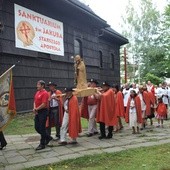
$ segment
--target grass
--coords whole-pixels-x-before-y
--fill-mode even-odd
[[[54,164],[40,167],[30,168],[26,170],[76,170],[108,170],[160,170],[170,170],[170,144],[165,144],[163,145],[156,146],[150,147],[144,147],[136,149],[132,149],[115,153],[105,153],[98,155],[79,157],[81,158],[71,159]]]
[[[8,126],[5,130],[5,134],[8,135],[18,135],[27,134],[36,133],[34,127],[34,114],[32,113],[26,113],[28,114],[17,115]],[[82,128],[87,128],[88,124],[87,120],[82,118],[81,120],[82,126]],[[54,131],[54,128],[53,129]]]
[[[19,135],[26,134],[35,133],[34,124],[34,114],[32,113],[26,113],[28,114],[17,115],[10,123],[5,130],[5,134],[10,135]]]

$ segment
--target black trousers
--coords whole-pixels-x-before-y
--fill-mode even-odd
[[[54,124],[55,129],[56,127],[56,137],[60,137],[60,125],[61,127],[60,122],[59,111],[59,107],[53,107],[55,108],[50,108],[49,113],[49,127],[47,129],[47,133],[50,137],[51,135],[51,129],[53,122]]]
[[[105,124],[106,123],[101,122],[99,123],[100,127],[100,132],[102,137],[106,137]],[[108,126],[108,132],[107,136],[112,136],[113,134],[113,126]]]
[[[2,147],[7,145],[7,143],[5,139],[4,135],[2,131],[0,131],[0,144]]]
[[[41,136],[40,143],[41,145],[45,145],[46,143],[46,139],[47,141],[49,137],[46,133],[46,123],[48,111],[47,109],[42,109],[37,112],[39,113],[35,115],[35,129]]]

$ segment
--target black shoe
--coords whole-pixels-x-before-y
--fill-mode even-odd
[[[114,136],[112,134],[108,134],[106,138],[106,139],[110,139]]]
[[[6,148],[7,143],[5,144],[1,144],[0,149],[1,150],[3,150],[3,148]]]
[[[52,140],[54,139],[50,136],[46,141],[46,145],[48,145],[51,140]]]
[[[93,136],[93,135],[94,134],[90,133],[86,135],[88,136],[86,137],[90,137]]]
[[[61,142],[61,140],[58,144],[62,146],[64,146],[68,144],[66,141]]]
[[[55,137],[54,139],[53,137],[53,141],[57,141],[61,139],[59,137]]]
[[[76,141],[71,141],[66,144],[74,145],[79,143]]]
[[[105,136],[101,136],[97,137],[101,140],[101,139],[105,139],[107,137]]]
[[[55,137],[60,139],[60,135],[55,135],[57,136]]]
[[[94,132],[93,135],[95,135],[99,134],[99,132]]]
[[[39,145],[36,149],[36,150],[40,150],[45,149],[45,145]]]

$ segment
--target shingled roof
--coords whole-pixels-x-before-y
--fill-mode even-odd
[[[98,16],[98,15],[95,14],[91,8],[78,0],[63,0],[65,1],[75,6],[75,7],[80,9],[81,11],[85,12],[92,17],[93,17],[101,22],[106,24],[106,26],[103,30],[104,32],[112,37],[113,37],[119,40],[120,41],[120,45],[122,45],[128,43],[128,39],[127,39],[117,32],[110,27],[110,25],[108,25],[106,21]]]
[[[65,6],[67,10],[70,9],[70,11],[74,12],[75,15],[76,11],[80,13],[84,14],[83,17],[87,17],[90,22],[94,24],[97,24],[98,28],[105,34],[98,35],[102,38],[106,38],[117,41],[120,45],[123,45],[128,43],[128,39],[127,39],[117,32],[111,28],[109,24],[103,19],[97,15],[95,13],[90,7],[78,0],[48,0],[52,2],[53,2],[55,8],[57,2],[60,1],[60,7],[57,8],[61,9],[65,4]],[[46,0],[41,0],[47,5],[50,3]],[[95,21],[97,22],[94,22]]]
[[[71,5],[80,10],[81,10],[81,12],[85,13],[91,17],[92,17],[100,22],[106,26],[104,27],[108,27],[109,26],[105,20],[101,18],[93,12],[91,8],[78,0],[61,0],[69,4],[70,5]]]
[[[91,8],[78,0],[67,0],[73,3],[81,8],[82,8],[90,12],[90,13],[94,13],[92,14],[96,15]]]
[[[119,39],[121,45],[129,43],[128,39],[123,36],[114,30],[110,27],[106,27],[108,28],[103,29],[104,32],[109,35],[113,37],[114,38],[115,38]]]

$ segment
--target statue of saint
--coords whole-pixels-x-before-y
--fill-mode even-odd
[[[75,65],[74,63],[75,71],[75,78],[76,88],[79,89],[87,89],[88,85],[87,87],[86,71],[86,68],[84,62],[80,56],[81,55],[76,55],[74,59]]]

